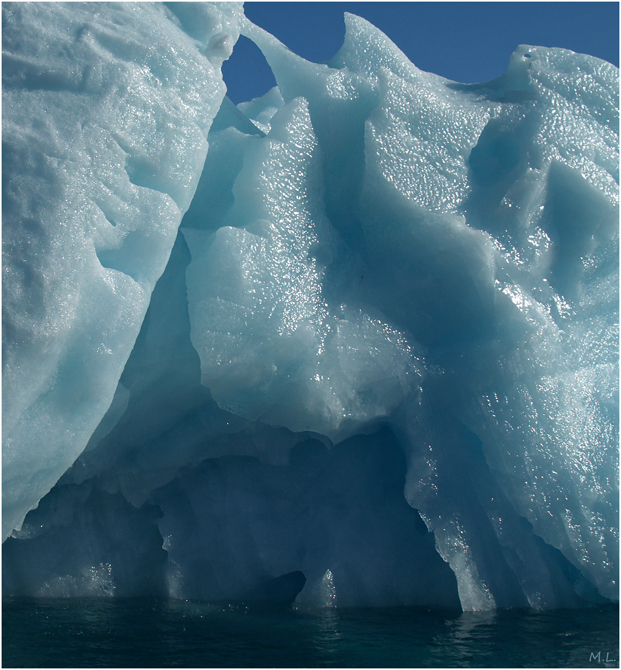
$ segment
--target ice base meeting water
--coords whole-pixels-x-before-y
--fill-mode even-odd
[[[56,601],[7,601],[3,647],[6,665],[532,665],[600,665],[616,661],[616,643],[601,639],[613,616],[588,608],[619,600],[619,70],[611,63],[560,48],[508,45],[506,72],[489,83],[463,84],[419,69],[387,36],[363,18],[346,13],[344,44],[329,62],[311,63],[244,16],[242,3],[99,3],[4,2],[2,6],[3,458],[3,596]],[[220,70],[241,36],[260,49],[278,84],[260,98],[236,106],[225,96],[227,75]],[[190,604],[198,602],[248,602],[250,593],[279,598],[284,593],[302,609],[268,613]],[[351,609],[396,607],[455,608],[460,614],[430,614],[427,610]],[[118,600],[136,596],[169,599],[145,602]]]
[[[546,611],[512,610],[489,612],[431,611],[418,608],[327,608],[314,610],[254,608],[239,605],[141,599],[4,599],[3,667],[619,667],[618,610],[616,604],[587,609]]]

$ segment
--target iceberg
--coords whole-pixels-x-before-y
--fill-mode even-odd
[[[482,84],[460,84],[417,69],[389,39],[365,20],[347,13],[344,45],[325,65],[307,62],[247,19],[238,3],[96,4],[3,3],[3,268],[3,593],[52,597],[149,595],[204,600],[283,599],[300,607],[413,605],[483,610],[501,607],[576,607],[618,599],[618,69],[602,60],[561,49],[519,46],[502,77]],[[236,106],[228,99],[220,68],[242,34],[260,47],[278,83],[262,97]]]

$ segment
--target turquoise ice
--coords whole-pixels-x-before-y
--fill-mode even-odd
[[[504,76],[483,84],[460,84],[417,69],[385,35],[364,20],[346,13],[346,42],[329,64],[308,63],[245,18],[238,4],[101,5],[5,3],[3,37],[4,239],[3,500],[5,593],[36,595],[155,595],[212,600],[236,598],[273,578],[301,570],[307,578],[296,605],[458,605],[467,610],[580,606],[618,596],[618,69],[602,60],[560,49],[519,46]],[[220,68],[242,33],[262,49],[279,85],[261,98],[235,106],[226,97]]]

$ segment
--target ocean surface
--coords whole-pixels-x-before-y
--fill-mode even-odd
[[[463,613],[456,611],[429,611],[415,608],[355,609],[336,608],[319,610],[273,609],[238,605],[143,599],[28,599],[4,598],[3,607],[2,667],[438,667],[619,667],[619,618],[616,604],[590,609],[546,612],[500,611],[493,613]]]

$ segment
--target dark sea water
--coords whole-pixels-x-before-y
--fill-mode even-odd
[[[566,610],[550,612],[502,611],[491,613],[432,612],[415,608],[310,610],[250,608],[240,605],[213,605],[193,602],[127,599],[7,599],[3,600],[2,667],[540,667],[619,667],[619,629],[618,606],[610,605],[584,610]]]

